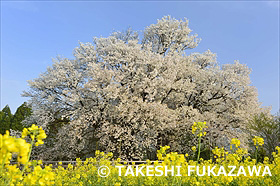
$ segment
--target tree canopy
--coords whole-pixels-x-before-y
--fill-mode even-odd
[[[19,107],[18,107],[11,121],[11,129],[19,131],[22,131],[23,129],[23,125],[22,121],[27,117],[31,115],[32,111],[30,107],[28,106],[26,102],[25,102]]]
[[[11,129],[17,131],[22,131],[23,127],[23,123],[22,123],[27,117],[31,115],[32,112],[30,107],[28,106],[26,102],[25,102],[19,107],[18,107],[14,115],[12,114],[9,106],[7,104],[0,112],[0,133],[3,134],[7,131],[5,130],[9,130]]]
[[[81,43],[74,51],[74,59],[60,58],[55,59],[53,65],[37,78],[29,82],[30,90],[26,91],[23,95],[30,98],[33,112],[28,121],[37,123],[45,128],[52,137],[46,144],[46,148],[42,154],[42,158],[57,159],[93,156],[95,150],[113,151],[115,155],[125,159],[141,159],[153,156],[160,145],[170,145],[173,151],[188,152],[192,143],[190,126],[196,121],[206,121],[209,125],[209,130],[207,138],[212,145],[217,145],[224,142],[218,140],[228,137],[242,136],[240,130],[245,129],[249,118],[262,111],[258,101],[256,88],[250,85],[251,84],[249,75],[251,71],[247,66],[236,61],[232,64],[219,65],[216,58],[216,54],[208,50],[203,53],[187,53],[188,49],[193,49],[199,44],[200,40],[196,34],[191,34],[187,19],[177,20],[166,15],[156,23],[145,28],[143,36],[129,29],[124,32],[116,32],[106,38],[94,38],[94,43]]]
[[[12,116],[10,108],[7,104],[2,110],[1,112],[0,110],[0,133],[3,134],[7,131],[5,130],[9,130],[11,126],[11,122]]]

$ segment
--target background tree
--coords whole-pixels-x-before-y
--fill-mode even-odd
[[[9,130],[11,126],[11,121],[13,114],[12,116],[10,108],[7,104],[2,110],[0,113],[0,132],[1,134],[5,134],[6,130]]]
[[[22,122],[26,117],[30,116],[32,112],[30,107],[28,107],[26,102],[25,102],[19,107],[18,107],[16,111],[11,120],[11,126],[10,128],[14,130],[21,131],[22,131],[24,127],[23,126]]]
[[[187,54],[185,50],[195,48],[200,40],[196,35],[192,35],[187,20],[177,20],[167,15],[144,30],[143,40],[139,39],[138,34],[130,30],[123,33],[117,32],[106,38],[94,38],[94,43],[81,43],[74,53],[74,59],[60,58],[54,60],[53,66],[48,68],[40,77],[28,82],[31,89],[22,95],[29,97],[33,112],[27,121],[35,122],[45,128],[51,136],[53,127],[58,131],[46,144],[46,148],[41,158],[56,159],[61,159],[92,156],[97,149],[114,152],[115,155],[125,159],[141,159],[153,156],[160,145],[171,145],[171,150],[184,153],[189,151],[193,141],[190,128],[194,121],[205,121],[209,124],[208,141],[209,146],[222,145],[232,137],[239,137],[244,145],[246,141],[247,133],[243,132],[247,125],[248,118],[262,111],[258,101],[256,89],[250,85],[250,69],[236,61],[232,64],[219,65],[216,60],[216,55],[209,50],[203,53],[195,53]]]
[[[279,114],[275,116],[270,116],[264,113],[260,113],[260,114],[254,116],[249,122],[249,129],[251,130],[251,134],[252,138],[256,136],[262,137],[264,139],[264,143],[263,147],[265,151],[263,151],[263,156],[268,156],[272,159],[272,152],[275,152],[275,147],[280,145],[280,118]]]

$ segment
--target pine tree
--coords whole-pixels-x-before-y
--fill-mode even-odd
[[[6,105],[1,112],[0,117],[0,133],[3,134],[7,131],[5,130],[9,130],[11,125],[11,120],[13,116],[11,113],[10,107],[7,105]]]
[[[26,102],[25,102],[19,107],[18,107],[11,121],[11,129],[15,130],[22,131],[23,129],[22,121],[28,116],[31,115],[32,111],[31,113],[31,108],[28,107]]]

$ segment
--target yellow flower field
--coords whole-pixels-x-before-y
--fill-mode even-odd
[[[274,158],[272,161],[267,156],[263,162],[258,162],[252,157],[248,156],[247,150],[240,148],[240,141],[236,138],[232,140],[230,152],[226,152],[223,148],[216,147],[212,152],[214,156],[212,160],[203,160],[201,157],[196,160],[192,160],[188,154],[179,154],[175,152],[167,152],[170,147],[166,146],[160,148],[157,153],[158,161],[152,162],[147,160],[146,164],[136,165],[127,165],[127,163],[120,163],[120,159],[113,160],[113,154],[96,151],[96,156],[93,158],[89,158],[84,161],[77,159],[75,166],[69,164],[67,168],[63,168],[60,164],[57,168],[53,168],[52,165],[42,166],[42,161],[30,161],[30,155],[33,145],[41,145],[46,137],[46,135],[42,128],[33,125],[32,127],[23,130],[22,138],[17,138],[10,136],[8,132],[4,135],[0,135],[0,185],[277,185],[280,181],[280,148],[276,147],[276,151],[272,154]],[[194,123],[193,132],[200,140],[205,134],[203,130],[206,126],[203,122]],[[253,140],[257,149],[258,147],[263,145],[263,139],[256,136]],[[13,165],[9,163],[12,159],[12,154],[17,154],[17,160],[18,164]],[[193,152],[200,152],[200,143],[192,148]],[[259,175],[249,173],[251,168],[259,170]],[[203,172],[207,172],[207,168],[212,170],[216,174],[206,173],[203,176]],[[28,144],[24,138],[28,136],[33,140]],[[141,171],[137,170],[140,166],[145,166]],[[174,168],[174,175],[170,172]],[[201,167],[205,166],[206,171]],[[106,168],[106,170],[101,170],[101,168]],[[154,168],[159,166],[159,169]],[[224,166],[224,169],[219,168]]]

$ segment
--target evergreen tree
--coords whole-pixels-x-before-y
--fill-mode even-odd
[[[25,102],[19,107],[18,107],[11,121],[11,129],[15,130],[22,131],[23,129],[22,121],[28,116],[31,115],[31,108],[28,107],[26,102]]]
[[[6,105],[1,112],[0,117],[0,133],[3,134],[7,131],[5,130],[9,130],[11,125],[11,120],[13,116],[11,113],[10,107],[7,105]]]

